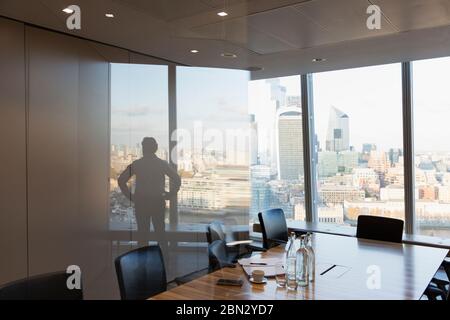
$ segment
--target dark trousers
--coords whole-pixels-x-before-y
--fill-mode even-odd
[[[135,210],[137,226],[138,230],[137,237],[139,247],[147,246],[149,241],[150,223],[153,225],[155,239],[159,244],[164,255],[167,255],[168,246],[165,231],[165,200],[161,198],[155,199],[148,198],[143,201],[135,201]]]

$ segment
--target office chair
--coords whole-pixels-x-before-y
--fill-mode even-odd
[[[227,267],[234,268],[235,266],[232,261],[228,253],[225,241],[221,240],[216,240],[208,246],[209,267],[209,271],[211,272]]]
[[[450,291],[450,259],[446,258],[443,262],[441,266],[444,270],[447,276],[447,280],[442,279],[435,276],[431,281],[424,294],[427,296],[429,300],[438,300],[435,298],[440,297],[444,300],[449,299]]]
[[[403,230],[404,222],[401,220],[383,217],[374,216],[360,215],[357,222],[357,238],[391,242],[400,243],[402,242],[403,234]]]
[[[144,300],[150,297],[167,290],[167,286],[166,273],[162,253],[159,245],[153,245],[140,248],[134,250],[126,253],[120,256],[115,259],[115,266],[122,300]]]
[[[31,277],[12,282],[0,287],[0,300],[83,300],[83,289],[69,289],[67,285],[67,280],[72,275],[67,273],[64,271],[51,273]]]
[[[207,229],[207,239],[209,244],[210,244],[217,240],[222,240],[226,242],[227,250],[234,260],[240,259],[242,257],[250,255],[254,251],[263,251],[263,248],[252,245],[253,241],[251,240],[240,240],[236,241],[227,236],[225,232],[223,222],[215,221],[210,223]]]
[[[288,230],[284,213],[282,209],[270,209],[258,213],[259,220],[263,237],[263,246],[265,249],[269,249],[273,247],[282,243],[287,243],[288,239]]]
[[[234,241],[227,242],[227,235],[224,230],[224,226],[222,222],[217,221],[213,221],[208,225],[207,230],[207,240],[209,245],[218,240],[226,242],[226,249],[228,255],[227,259],[228,259],[232,262],[237,262],[237,260],[243,257],[249,256],[254,251],[260,251],[263,249],[251,246],[252,240]],[[207,274],[211,271],[211,268],[207,267],[209,268],[202,269],[174,279],[178,286],[187,283]]]
[[[430,283],[430,284],[425,291],[424,294],[428,299],[429,300],[439,300],[437,299],[439,296],[442,300],[446,301],[450,301],[450,290],[446,289],[445,291],[432,283]]]

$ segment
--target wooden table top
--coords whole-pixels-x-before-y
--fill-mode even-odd
[[[449,250],[414,245],[365,240],[349,237],[324,234],[313,234],[313,241],[316,257],[316,280],[303,289],[299,287],[297,291],[290,291],[284,288],[277,288],[275,278],[269,278],[267,284],[253,284],[249,282],[245,273],[241,267],[222,269],[183,285],[150,298],[157,300],[288,300],[292,299],[311,300],[332,300],[355,299],[376,300],[380,299],[393,300],[419,300],[427,286],[447,254]],[[264,258],[278,258],[283,259],[285,254],[284,246],[280,246],[263,253],[253,253]],[[243,287],[223,286],[215,285],[219,278],[244,279]],[[379,288],[368,287],[367,282],[374,277],[373,271],[379,270],[380,277]],[[338,266],[323,275],[319,275],[319,269],[331,265]]]

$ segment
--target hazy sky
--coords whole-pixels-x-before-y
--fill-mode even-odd
[[[450,152],[450,58],[442,58],[438,59],[417,61],[413,65],[414,83],[415,143],[417,151],[445,151]]]
[[[329,116],[329,110],[332,105],[349,116],[350,144],[360,151],[363,143],[375,143],[379,149],[387,151],[389,148],[402,147],[402,100],[401,77],[401,64],[378,66],[313,74],[315,126],[321,146],[324,148]]]
[[[205,68],[179,67],[177,70],[177,108],[178,128],[192,129],[194,121],[202,121],[206,128],[228,129],[229,128],[241,128],[249,123],[248,102],[248,89],[249,73],[245,71],[225,69]]]
[[[324,147],[330,107],[334,106],[349,115],[350,133],[350,144],[360,151],[362,143],[374,143],[381,149],[397,148],[402,146],[401,64],[377,66],[313,74],[315,125],[320,143]],[[202,121],[206,127],[220,129],[244,127],[248,122],[248,113],[263,114],[268,105],[251,102],[260,99],[268,99],[268,86],[255,85],[258,81],[249,82],[249,73],[244,71],[208,68],[178,67],[177,72],[177,103],[178,127],[190,129],[195,121]],[[168,138],[168,78],[166,66],[113,64],[111,89],[112,107],[112,143],[136,144],[140,142],[143,136],[150,135],[160,140],[160,144],[166,146]],[[450,96],[448,79],[450,74],[450,58],[416,61],[413,66],[414,78],[415,146],[417,151],[425,150],[450,151]],[[280,78],[281,84],[287,88],[287,95],[300,95],[299,76]]]
[[[112,64],[111,69],[111,143],[116,144],[123,144],[133,146],[142,141],[143,137],[148,136],[155,137],[162,148],[168,149],[168,66],[150,65],[116,64]]]

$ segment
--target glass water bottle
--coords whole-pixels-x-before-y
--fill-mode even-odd
[[[310,282],[313,282],[315,279],[315,254],[314,249],[312,245],[312,233],[308,233],[307,235],[306,242],[306,249],[308,250],[308,254],[309,258],[308,257],[309,263],[309,278]]]
[[[305,244],[306,240],[306,236],[301,236],[300,241],[300,246],[296,254],[297,258],[296,259],[296,271],[297,285],[303,287],[304,287],[308,286],[309,280],[309,254],[308,249],[307,249]]]
[[[296,265],[297,253],[296,249],[295,240],[296,238],[295,233],[291,233],[286,254],[286,284],[288,289],[291,290],[296,290],[297,288]]]

